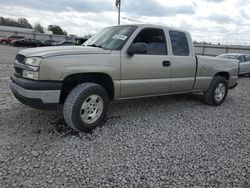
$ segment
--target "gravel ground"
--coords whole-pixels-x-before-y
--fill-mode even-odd
[[[0,46],[0,187],[126,187],[241,187],[250,188],[250,77],[240,78],[238,87],[230,92],[227,99],[221,107],[213,107],[205,105],[201,102],[198,96],[184,95],[161,97],[115,102],[111,104],[110,111],[104,125],[90,133],[77,133],[68,128],[64,123],[61,111],[43,111],[32,109],[19,103],[13,96],[8,86],[9,77],[13,69],[13,62],[15,55],[20,48]]]

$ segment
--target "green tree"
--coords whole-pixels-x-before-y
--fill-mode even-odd
[[[30,24],[26,18],[18,18],[17,21],[20,25],[21,26],[25,28],[29,28],[32,29],[33,28],[31,24]]]
[[[44,33],[44,29],[41,25],[40,23],[36,24],[35,23],[34,30],[37,32]]]
[[[63,35],[67,35],[67,32],[60,27],[61,26],[55,25],[49,25],[48,27],[48,31],[52,31],[54,33],[52,34]]]
[[[27,19],[23,18],[18,18],[17,20],[9,18],[0,17],[0,25],[7,26],[16,27],[27,28],[31,28],[32,30],[32,25],[29,23]]]
[[[20,26],[19,22],[18,24],[17,21],[13,20],[15,19],[1,17],[0,20],[0,25],[7,26],[21,27]]]
[[[6,23],[5,18],[1,17],[0,18],[0,25],[5,25]]]

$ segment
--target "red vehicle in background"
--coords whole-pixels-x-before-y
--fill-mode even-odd
[[[12,35],[14,36],[5,37],[7,38],[2,38],[0,39],[0,43],[5,45],[8,44],[9,44],[15,40],[19,40],[24,38],[26,38],[22,36],[18,36]]]

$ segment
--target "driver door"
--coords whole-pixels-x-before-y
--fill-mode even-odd
[[[146,43],[148,48],[147,53],[143,54],[137,54],[129,55],[125,53],[121,55],[121,98],[130,98],[144,96],[149,96],[163,94],[167,93],[169,91],[169,87],[171,74],[171,58],[168,54],[168,48],[165,33],[163,29],[149,28],[143,28],[137,35],[133,41],[131,45],[139,42]]]

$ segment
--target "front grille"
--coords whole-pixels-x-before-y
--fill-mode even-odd
[[[16,63],[14,65],[14,75],[18,77],[22,77],[23,71],[22,69],[17,66],[16,67]],[[17,54],[15,60],[16,61],[17,61],[17,63],[19,63],[24,64],[25,62],[24,63],[25,59],[25,56],[20,54]]]
[[[23,63],[24,65],[25,56],[20,54],[17,54],[15,60],[16,60],[20,63]]]

